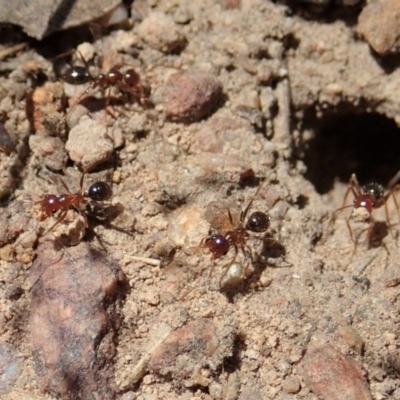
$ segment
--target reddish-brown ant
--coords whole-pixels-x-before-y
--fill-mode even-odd
[[[360,185],[355,174],[352,173],[344,198],[342,206],[336,210],[332,217],[331,222],[333,222],[338,214],[345,209],[352,207],[353,210],[363,208],[368,212],[370,221],[367,236],[369,244],[372,238],[374,225],[374,219],[372,215],[373,210],[384,206],[386,217],[387,226],[392,233],[387,203],[389,198],[392,196],[400,222],[400,215],[398,203],[394,193],[400,189],[400,185],[396,184],[400,176],[400,170],[391,180],[388,185],[388,190],[386,194],[383,186],[375,182],[369,183],[363,186]],[[346,223],[352,240],[356,247],[357,243],[354,237],[353,231],[350,224],[350,220],[353,214],[352,213],[346,218]],[[353,204],[346,205],[347,198],[351,191],[354,197]]]
[[[49,194],[45,195],[42,200],[34,201],[34,203],[40,206],[41,213],[39,217],[39,221],[43,221],[57,213],[60,212],[56,222],[47,230],[50,231],[61,222],[65,219],[69,209],[72,208],[76,209],[83,217],[87,228],[88,224],[87,217],[88,208],[93,209],[100,209],[106,207],[104,202],[110,199],[112,195],[112,188],[105,182],[101,181],[93,183],[89,188],[87,192],[83,192],[83,184],[85,173],[83,173],[80,180],[80,190],[76,193],[71,193],[65,182],[61,178],[60,180],[67,193],[59,195]]]
[[[252,254],[250,249],[247,245],[247,240],[250,236],[250,232],[255,233],[263,233],[267,231],[270,225],[270,218],[268,214],[260,211],[254,211],[246,221],[246,218],[251,206],[261,187],[260,187],[250,201],[245,209],[241,211],[239,220],[236,225],[229,207],[227,210],[227,216],[230,229],[223,234],[221,233],[213,233],[210,231],[209,235],[204,239],[202,241],[199,246],[201,248],[206,248],[211,252],[213,261],[226,255],[233,246],[234,251],[234,255],[230,262],[225,266],[224,271],[220,279],[220,284],[231,266],[234,264],[240,249],[246,259],[248,258],[252,259]],[[211,276],[212,269],[210,273]]]
[[[140,104],[145,108],[149,108],[149,102],[145,87],[142,84],[139,74],[132,68],[128,69],[124,72],[121,72],[116,66],[106,73],[101,73],[97,75],[92,75],[89,70],[89,66],[83,56],[79,53],[84,65],[85,66],[71,66],[62,74],[62,79],[69,84],[74,85],[79,85],[88,84],[88,86],[79,97],[77,101],[70,107],[70,111],[76,104],[78,104],[88,91],[95,88],[100,88],[100,90],[104,91],[113,87],[117,87],[121,92],[130,94],[139,100]],[[107,106],[110,100],[109,92],[106,98]]]

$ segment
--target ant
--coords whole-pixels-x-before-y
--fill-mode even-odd
[[[364,208],[369,214],[370,223],[367,234],[368,242],[370,244],[373,234],[373,230],[375,221],[372,215],[373,210],[384,206],[385,210],[387,224],[391,233],[392,233],[387,203],[390,197],[392,196],[400,222],[400,215],[398,203],[394,193],[400,189],[400,185],[396,183],[400,176],[400,171],[390,180],[386,194],[383,186],[375,182],[369,183],[363,186],[360,185],[354,173],[351,175],[347,189],[344,198],[342,206],[336,210],[331,219],[331,223],[335,220],[337,215],[346,208],[352,207],[354,212],[355,209]],[[350,224],[350,220],[352,217],[352,213],[346,218],[346,223],[352,240],[356,248],[357,242],[354,237],[353,231]],[[346,205],[347,198],[351,191],[354,197],[353,204]]]
[[[83,172],[80,181],[80,190],[76,193],[71,193],[64,181],[60,177],[60,181],[68,193],[59,195],[49,194],[45,195],[42,200],[34,201],[34,203],[40,206],[41,213],[39,217],[39,221],[43,221],[57,213],[60,212],[56,222],[46,231],[48,232],[52,230],[65,219],[68,211],[71,207],[78,211],[82,215],[85,220],[85,226],[88,227],[88,215],[92,210],[105,209],[105,204],[104,202],[110,199],[112,195],[112,189],[106,182],[100,181],[93,183],[89,188],[87,192],[83,192],[83,183],[86,172]]]
[[[231,267],[235,262],[240,248],[245,258],[250,258],[252,261],[252,254],[250,249],[247,245],[247,240],[250,236],[250,232],[255,233],[263,233],[267,231],[270,225],[270,218],[268,214],[264,212],[258,211],[253,212],[246,221],[247,215],[251,207],[253,202],[261,187],[261,185],[244,210],[241,211],[239,220],[236,226],[229,207],[227,210],[227,215],[230,228],[225,234],[218,233],[214,233],[210,230],[209,235],[201,241],[199,248],[206,248],[211,252],[213,262],[218,259],[226,255],[232,246],[235,252],[233,257],[225,267],[225,270],[220,279],[220,284]],[[210,270],[210,275],[211,277],[212,270]]]
[[[117,87],[122,93],[129,93],[139,100],[140,104],[145,108],[149,108],[149,102],[145,87],[142,84],[139,74],[131,68],[122,73],[116,66],[106,73],[101,73],[97,75],[92,75],[89,70],[89,65],[80,52],[78,52],[85,66],[72,66],[67,69],[62,76],[62,79],[69,84],[74,85],[90,84],[88,86],[79,97],[77,101],[70,107],[70,111],[84,97],[87,92],[96,87],[103,91],[109,89],[106,99],[106,106],[108,106],[110,99],[110,93],[111,87]]]

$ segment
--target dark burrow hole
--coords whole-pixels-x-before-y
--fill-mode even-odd
[[[374,181],[386,186],[400,168],[400,129],[393,120],[377,113],[335,112],[326,111],[322,118],[316,118],[315,113],[306,113],[303,123],[304,130],[312,132],[312,137],[302,144],[300,152],[307,169],[305,176],[315,187],[320,194],[328,193],[332,188],[336,179],[348,184],[351,173],[355,173],[361,185]]]

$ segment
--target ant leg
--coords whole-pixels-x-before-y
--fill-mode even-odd
[[[396,191],[400,190],[400,185],[395,185],[391,190],[391,192],[396,209],[398,216],[399,222],[400,224],[400,212],[398,202],[396,197],[395,194]]]
[[[59,180],[64,188],[66,189],[67,193],[71,194],[71,191],[70,190],[63,179],[60,177],[59,176]]]
[[[362,192],[362,188],[357,179],[356,174],[353,173],[350,178],[349,183],[350,188],[354,196],[355,197],[361,194]]]
[[[387,188],[391,191],[397,190],[396,187],[396,186],[400,186],[400,185],[396,185],[400,178],[400,169],[389,182],[387,186]]]
[[[135,86],[132,86],[125,82],[119,82],[117,85],[119,89],[123,92],[128,93],[133,96],[136,101],[138,100],[141,106],[145,109],[149,109],[151,105],[151,103],[145,91],[144,86],[140,83],[140,79],[139,81],[135,82]],[[135,71],[135,76],[130,78],[132,79],[133,77],[133,81],[139,79],[136,73]]]
[[[228,215],[228,216],[231,226],[233,226],[233,218],[229,208],[227,209]]]
[[[398,203],[397,199],[394,193],[400,189],[400,185],[394,185],[390,190],[388,194],[384,196],[384,200],[386,216],[387,222],[389,223],[388,211],[387,206],[387,200],[388,200],[390,196],[392,196],[394,204],[395,204],[397,215],[398,213],[398,219],[400,224],[400,212]],[[399,172],[398,175],[400,172],[400,170]]]
[[[251,248],[248,246],[241,245],[241,249],[245,257],[250,259],[251,263],[253,263],[253,256]]]
[[[395,238],[390,221],[390,218],[388,208],[387,199],[390,197],[391,193],[390,191],[389,196],[385,196],[385,201],[384,205],[386,220],[389,230],[393,239]],[[397,205],[397,200],[396,202],[395,197],[393,197],[395,204],[396,204],[397,212],[399,212]],[[400,219],[400,216],[399,217]]]
[[[80,192],[82,195],[83,191],[83,186],[84,178],[87,173],[87,172],[86,168],[82,173],[80,180]]]
[[[244,211],[243,210],[240,217],[240,221],[243,222],[245,219],[247,215],[247,214],[251,207],[253,202],[257,196],[261,189],[263,185],[262,183],[257,189],[255,193],[246,207]]]
[[[66,210],[63,210],[59,217],[57,219],[55,223],[48,229],[47,230],[43,235],[44,236],[51,231],[60,223],[64,220],[68,212],[68,209],[64,209]]]
[[[76,51],[79,55],[80,58],[88,72],[89,72],[89,65],[87,61],[79,50],[76,50]]]
[[[118,115],[118,112],[115,111],[113,106],[109,103],[111,103],[111,87],[109,87],[107,91],[107,93],[105,97],[105,110],[112,118],[117,119]]]
[[[73,108],[77,106],[89,91],[94,88],[95,84],[94,82],[90,82],[86,89],[85,89],[73,103],[69,108],[63,119],[65,121],[73,109]]]
[[[351,191],[354,197],[357,197],[362,191],[355,174],[353,173],[350,178],[345,194],[343,200],[342,205],[340,208],[336,209],[334,213],[333,213],[328,225],[328,230],[335,221],[339,213],[343,211],[343,210],[347,208],[354,207],[353,205],[346,205],[347,199]],[[350,219],[351,215],[347,218]],[[349,222],[347,222],[347,223],[349,227]],[[351,235],[352,237],[353,239],[353,235]],[[348,229],[351,230],[351,228]]]
[[[357,243],[357,240],[355,240],[354,235],[352,228],[350,224],[351,215],[346,219],[346,223],[350,234],[351,239],[355,245],[356,247]]]
[[[328,228],[329,231],[336,220],[337,216],[337,215],[345,209],[347,208],[354,207],[353,205],[346,205],[348,206],[343,206],[335,210],[331,217],[329,221]],[[347,219],[348,221],[351,217],[351,213],[350,215]]]
[[[212,266],[209,273],[208,279],[211,279],[212,277],[213,272],[215,268],[215,258],[213,258],[212,261]]]

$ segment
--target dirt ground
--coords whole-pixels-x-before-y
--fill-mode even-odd
[[[56,34],[40,42],[34,42],[0,62],[0,118],[16,146],[11,152],[0,135],[0,181],[2,208],[0,235],[0,398],[5,399],[231,399],[400,399],[400,340],[399,336],[400,280],[399,217],[393,197],[388,198],[389,222],[382,207],[373,211],[374,223],[362,208],[346,223],[353,207],[345,208],[333,221],[330,216],[342,205],[350,176],[355,172],[361,184],[376,181],[385,186],[400,168],[398,153],[400,146],[400,73],[395,56],[379,57],[357,31],[357,18],[364,4],[348,7],[337,5],[325,11],[297,4],[279,4],[265,0],[177,1],[137,2],[128,29],[112,29],[96,40],[80,31]],[[93,182],[106,181],[114,190],[106,211],[112,211],[110,218],[90,218],[87,230],[85,217],[72,208],[53,229],[60,212],[40,222],[40,200],[47,194],[62,194],[66,190],[59,176],[72,193],[78,193],[83,169],[88,169],[82,184],[85,192]],[[115,66],[121,69],[134,68],[142,77],[133,102],[124,89],[108,94],[94,87],[80,98],[87,85],[67,85],[59,76],[70,65],[83,65],[79,53],[64,57],[53,57],[77,46],[94,76]],[[234,249],[214,261],[205,241],[209,232],[223,234],[246,223],[253,210],[268,213],[271,225],[266,232],[249,235],[231,267]],[[240,223],[240,215],[252,201],[250,208]],[[353,196],[349,195],[345,204],[352,206]],[[67,100],[72,110],[65,114]]]

